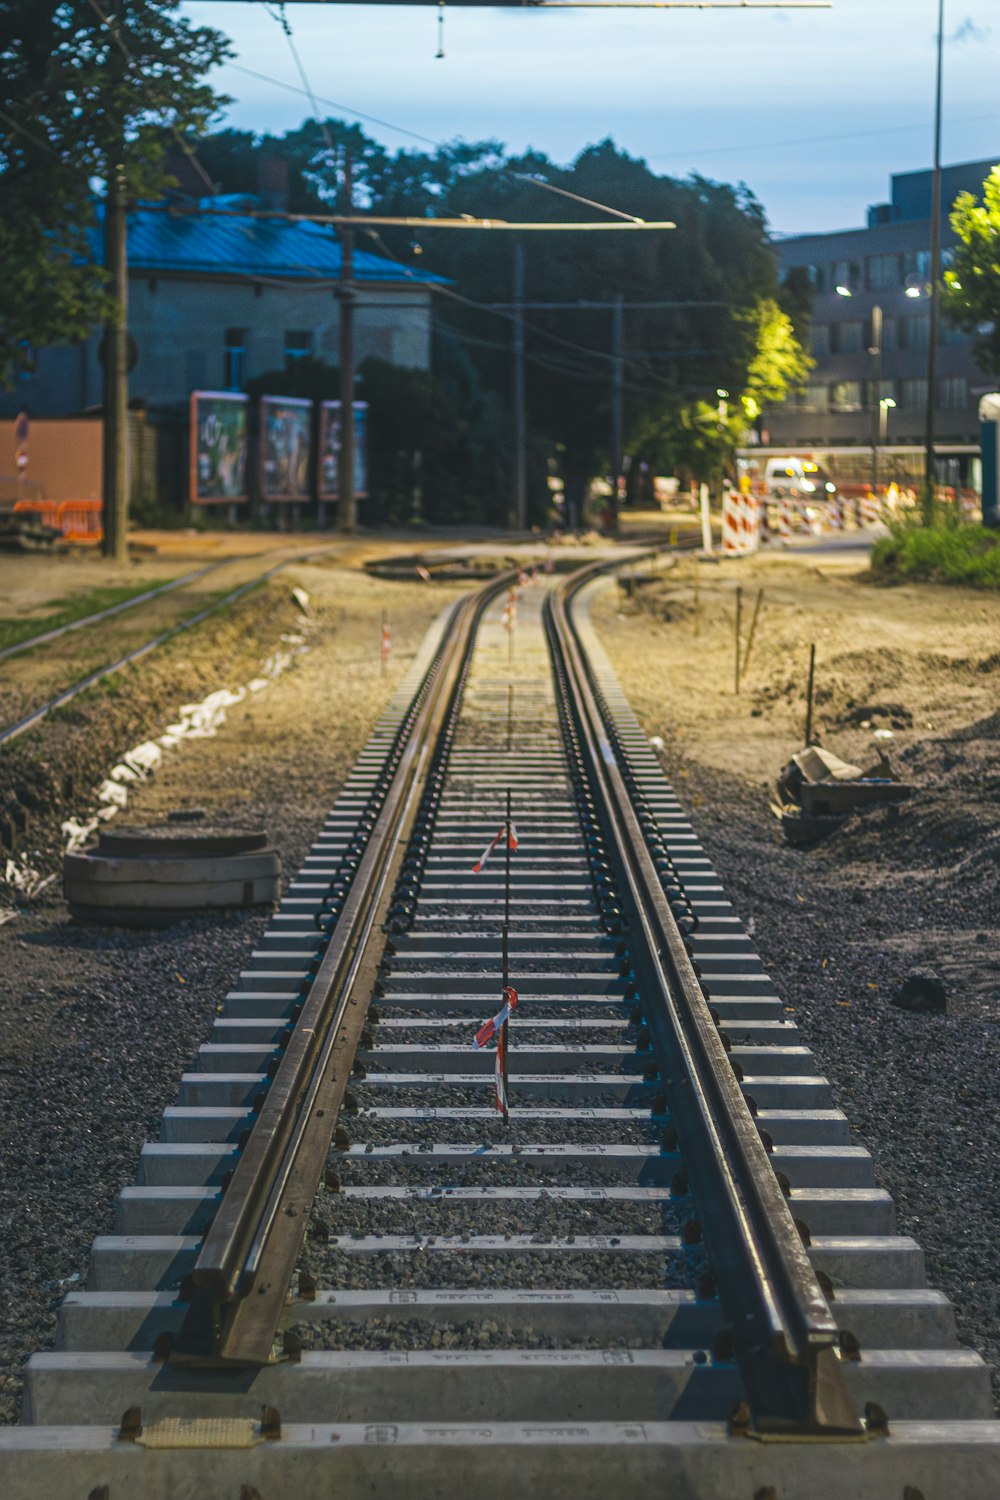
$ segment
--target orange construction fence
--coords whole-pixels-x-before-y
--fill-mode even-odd
[[[102,514],[104,503],[100,500],[58,501],[40,500],[22,500],[15,503],[14,513],[28,513],[36,515],[42,524],[60,531],[68,540],[91,542],[100,542],[103,537]]]

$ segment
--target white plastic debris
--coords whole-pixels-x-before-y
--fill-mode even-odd
[[[653,736],[648,740],[651,747],[658,751],[664,749],[664,740],[658,736]]]
[[[128,796],[126,788],[118,782],[108,778],[98,787],[96,795],[99,802],[113,805],[121,809],[127,804]]]
[[[296,586],[291,590],[292,597],[304,614],[309,617],[312,613],[311,603],[308,593],[300,587]]]
[[[22,855],[19,860],[7,859],[4,870],[4,881],[28,898],[36,896],[57,878],[54,874],[44,877],[29,864],[26,856]]]
[[[235,689],[219,688],[198,703],[181,705],[174,722],[169,723],[156,741],[145,741],[129,750],[110,770],[95,794],[100,805],[93,816],[83,820],[69,818],[60,825],[66,841],[65,852],[72,853],[85,846],[102,824],[113,818],[128,805],[128,787],[144,780],[159,768],[164,752],[188,740],[214,737],[230,709],[242,702],[249,693],[257,693],[268,686],[294,663],[295,658],[311,649],[303,635],[285,634],[280,638],[288,649],[274,651],[261,666],[259,674],[246,685]],[[297,587],[292,593],[304,614],[311,613],[308,593]],[[16,912],[7,917],[0,911],[0,922],[12,919]]]

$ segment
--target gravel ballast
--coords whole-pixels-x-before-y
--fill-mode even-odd
[[[178,1083],[266,926],[266,912],[232,912],[151,932],[86,926],[71,921],[54,881],[32,901],[11,885],[0,886],[0,959],[3,1042],[0,1051],[0,1276],[5,1304],[0,1346],[0,1421],[18,1419],[22,1362],[35,1349],[51,1347],[58,1302],[85,1277],[90,1240],[112,1230],[116,1193],[133,1180],[141,1144],[158,1134],[160,1111],[176,1099]],[[139,741],[161,734],[181,706],[224,686],[235,690],[255,677],[287,633],[304,634],[310,649],[266,688],[234,707],[214,737],[190,740],[166,754],[154,778],[133,790],[121,822],[155,823],[177,808],[203,808],[213,825],[263,825],[281,856],[285,881],[295,876],[311,838],[433,619],[462,588],[387,583],[327,564],[296,565],[220,619],[205,624],[121,676],[114,693],[91,694],[0,757],[2,786],[56,788],[51,803],[41,798],[23,855],[43,879],[60,870],[62,818],[91,815],[97,785],[121,754]],[[383,673],[378,656],[382,608],[393,626],[393,653]],[[290,596],[297,584],[312,600],[308,620]]]
[[[896,1199],[900,1231],[914,1235],[926,1253],[928,1282],[954,1300],[960,1339],[996,1368],[1000,1356],[1000,1132],[995,1072],[1000,1026],[996,923],[1000,902],[1000,715],[996,714],[1000,598],[940,587],[877,589],[867,583],[858,557],[839,563],[820,554],[702,566],[697,637],[692,563],[638,589],[638,603],[607,590],[595,603],[594,618],[624,689],[650,736],[660,742],[664,767],[767,969],[862,1143],[874,1156],[877,1182]],[[810,851],[786,847],[769,806],[777,773],[801,743],[809,642],[817,642],[817,724],[823,744],[850,761],[869,767],[886,744],[899,773],[918,787],[914,799],[899,808],[872,808]],[[758,587],[766,592],[752,663],[739,699],[733,692],[733,615],[736,584],[744,588],[744,612]],[[907,973],[922,966],[944,978],[948,996],[946,1014],[907,1013],[892,1003]],[[874,738],[873,729],[891,727],[892,738]]]

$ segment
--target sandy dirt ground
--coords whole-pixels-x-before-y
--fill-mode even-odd
[[[634,596],[609,586],[595,605],[595,618],[623,685],[651,737],[662,740],[662,761],[771,975],[862,1142],[875,1156],[877,1182],[895,1195],[901,1226],[925,1246],[929,1280],[956,1301],[961,1338],[995,1365],[1000,1357],[1000,1119],[997,1108],[996,1056],[1000,1035],[1000,970],[997,963],[1000,868],[1000,596],[946,587],[876,587],[868,580],[865,553],[823,549],[719,563],[681,559],[671,571],[637,568]],[[809,645],[816,644],[815,730],[825,747],[865,768],[886,748],[898,773],[917,788],[910,802],[867,810],[811,850],[787,847],[770,807],[777,773],[803,742]],[[901,980],[914,968],[932,970],[945,981],[949,1005],[945,1015],[911,1014],[891,1004]],[[736,587],[742,592],[744,649],[758,590],[764,591],[754,644],[739,697],[734,684]]]

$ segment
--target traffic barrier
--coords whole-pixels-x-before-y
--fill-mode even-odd
[[[59,528],[58,513],[58,502],[47,500],[20,500],[14,503],[13,509],[15,514],[36,516],[40,523],[55,529]]]
[[[99,500],[62,501],[58,507],[58,525],[66,538],[71,540],[99,542],[103,537],[103,527],[102,522],[103,502]]]
[[[722,553],[739,554],[756,551],[760,544],[760,510],[757,498],[751,495],[743,495],[733,491],[726,491],[723,498]]]
[[[16,502],[13,508],[15,514],[36,516],[41,524],[61,532],[66,539],[77,541],[98,542],[103,539],[102,513],[104,503],[100,500],[59,501],[47,500],[21,500]]]
[[[881,519],[881,503],[878,497],[869,489],[861,497],[859,503],[861,525],[874,525]]]

